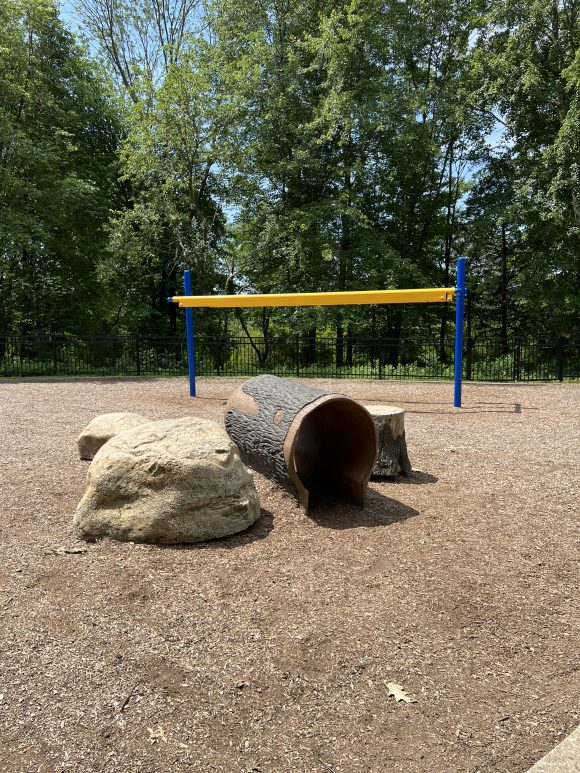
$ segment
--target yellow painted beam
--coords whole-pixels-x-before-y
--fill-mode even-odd
[[[412,303],[447,302],[454,300],[455,288],[423,288],[403,290],[385,290],[329,292],[272,294],[199,296],[173,296],[170,300],[183,308],[201,307],[216,308],[275,307],[354,305]]]

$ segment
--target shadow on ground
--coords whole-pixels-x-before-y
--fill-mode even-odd
[[[321,527],[339,530],[354,528],[363,528],[384,527],[420,515],[418,511],[394,499],[389,498],[372,489],[367,489],[366,506],[362,508],[326,494],[319,493],[311,496],[308,516],[311,520]]]
[[[163,549],[184,550],[201,550],[224,549],[233,549],[265,538],[272,531],[273,525],[273,515],[271,511],[262,508],[259,516],[256,522],[250,527],[244,531],[230,536],[191,544],[159,545],[158,547]]]
[[[428,473],[416,470],[414,470],[408,475],[398,475],[393,477],[377,475],[372,475],[370,479],[374,482],[379,482],[398,485],[415,485],[432,484],[437,482],[438,478]]]

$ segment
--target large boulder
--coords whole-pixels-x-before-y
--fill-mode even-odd
[[[92,460],[102,445],[121,432],[128,430],[149,422],[150,420],[140,414],[128,412],[117,412],[97,416],[88,424],[79,437],[77,441],[78,448],[81,459]]]
[[[73,523],[78,536],[87,540],[108,536],[118,540],[165,544],[190,543],[226,536],[248,528],[258,517],[260,510],[259,499],[251,476],[239,456],[237,447],[229,438],[224,428],[213,421],[192,417],[147,423],[117,435],[100,448],[89,468],[86,492],[77,508]]]

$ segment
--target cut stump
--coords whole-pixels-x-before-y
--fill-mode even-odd
[[[373,476],[388,477],[394,477],[400,474],[409,475],[412,469],[407,450],[404,424],[405,410],[398,407],[383,405],[365,406],[373,419],[377,433],[378,443],[378,452],[377,461],[373,471]]]

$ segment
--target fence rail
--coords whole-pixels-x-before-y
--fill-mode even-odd
[[[384,379],[451,379],[453,375],[453,339],[445,341],[443,347],[436,338],[389,338],[347,337],[341,339],[322,337],[312,338],[297,335],[271,339],[223,336],[198,336],[196,340],[196,365],[198,376],[250,376],[268,372],[283,376]],[[128,337],[0,336],[0,377],[54,376],[156,376],[185,375],[187,371],[187,349],[185,337],[132,336]],[[506,345],[495,339],[465,338],[464,379],[478,381],[548,381],[580,378],[580,342],[562,338],[549,342],[516,340]]]

